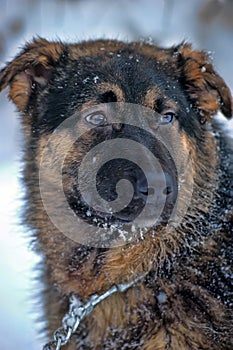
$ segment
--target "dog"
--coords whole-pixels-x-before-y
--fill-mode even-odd
[[[24,178],[26,198],[25,222],[31,229],[39,251],[44,257],[41,277],[44,282],[44,316],[49,337],[61,326],[64,315],[68,312],[70,296],[74,295],[84,306],[93,296],[110,295],[90,310],[68,337],[55,338],[45,349],[96,349],[191,350],[229,350],[233,348],[232,319],[232,289],[233,177],[233,143],[214,116],[219,110],[226,118],[231,119],[233,105],[230,91],[223,79],[216,73],[207,52],[194,50],[192,45],[185,42],[168,49],[142,42],[127,43],[114,40],[96,40],[70,44],[35,38],[10,62],[0,72],[0,91],[9,86],[9,98],[17,107],[21,116],[25,135]],[[100,196],[109,204],[117,198],[116,185],[122,178],[131,183],[132,195],[131,202],[120,210],[111,212],[104,207],[92,206],[92,192],[88,190],[94,181],[94,175],[89,176],[91,163],[82,170],[82,177],[78,180],[78,172],[88,153],[98,145],[108,151],[106,165],[97,169],[96,182]],[[162,213],[156,214],[160,219],[153,223],[148,219],[160,200],[155,200],[139,223],[131,227],[126,238],[119,234],[121,228],[135,221],[151,196],[163,186],[165,190]],[[122,144],[121,153],[110,159],[116,148],[105,142],[116,140]],[[69,211],[79,222],[66,219],[63,203],[68,203]],[[150,172],[146,167],[155,157],[161,165]],[[132,142],[142,147],[142,156],[136,151],[127,153]],[[58,174],[60,168],[65,202],[60,199],[61,186]],[[110,232],[114,226],[112,239],[105,240],[105,233]],[[93,163],[102,153],[96,150]],[[83,193],[77,184],[79,180],[83,182]],[[102,232],[95,240],[98,229]],[[123,191],[126,196],[131,190]],[[93,235],[88,236],[89,228]]]

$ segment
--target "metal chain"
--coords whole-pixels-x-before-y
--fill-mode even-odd
[[[147,275],[145,274],[138,277],[134,280],[126,284],[121,284],[112,286],[108,291],[101,295],[95,294],[91,296],[89,300],[85,303],[82,303],[74,294],[70,298],[70,302],[69,311],[65,315],[62,320],[62,326],[55,331],[53,335],[53,340],[46,344],[43,348],[43,350],[59,350],[69,342],[72,336],[77,330],[82,320],[84,320],[94,309],[100,302],[106,299],[112,295],[118,292],[123,292],[131,287],[144,278]]]

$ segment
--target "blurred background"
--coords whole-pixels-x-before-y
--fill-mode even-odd
[[[0,0],[0,68],[15,56],[26,41],[37,35],[51,39],[59,38],[70,42],[99,37],[127,40],[144,39],[148,41],[154,40],[161,45],[167,46],[178,43],[184,39],[193,42],[196,47],[210,51],[215,63],[215,67],[233,90],[233,0],[77,0]],[[44,323],[37,320],[41,317],[39,293],[41,289],[40,281],[35,280],[38,274],[35,268],[41,258],[35,254],[30,243],[30,233],[20,226],[20,209],[22,205],[23,186],[20,184],[21,152],[22,135],[20,129],[20,122],[15,108],[7,99],[7,92],[3,92],[0,96],[0,213],[0,271],[1,275],[0,296],[0,343],[1,350],[40,350],[43,343],[43,337],[38,335],[38,331]],[[224,122],[226,130],[233,135],[233,124]]]

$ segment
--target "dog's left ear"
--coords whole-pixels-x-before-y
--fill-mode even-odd
[[[33,94],[35,95],[38,91],[38,89],[43,89],[47,84],[55,67],[55,66],[63,51],[63,45],[59,42],[50,42],[41,38],[35,38],[32,42],[27,44],[18,56],[4,68],[0,72],[0,91],[8,86],[10,87],[9,94],[9,98],[15,103],[19,110],[24,112]]]
[[[215,114],[220,110],[227,118],[231,118],[233,113],[233,103],[231,93],[225,82],[215,71],[211,63],[211,60],[206,52],[193,50],[190,44],[185,43],[176,48],[176,57],[178,60],[178,67],[181,69],[180,74],[180,78],[181,82],[184,86],[190,100],[199,110],[201,118],[205,120],[210,120],[211,116]]]

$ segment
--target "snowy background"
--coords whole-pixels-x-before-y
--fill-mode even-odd
[[[194,43],[197,48],[204,48],[212,53],[216,68],[225,79],[229,86],[233,89],[233,0],[127,0],[0,0],[0,67],[3,67],[5,62],[13,58],[25,41],[37,35],[52,39],[60,38],[67,41],[73,41],[97,37],[116,38],[127,40],[152,37],[160,44],[168,45],[176,43],[186,39]],[[39,309],[37,294],[40,289],[40,283],[35,281],[36,276],[35,265],[40,259],[33,251],[30,245],[29,234],[23,231],[19,224],[21,200],[23,189],[19,182],[21,153],[20,149],[22,136],[20,132],[20,126],[15,107],[6,98],[6,91],[0,95],[1,116],[0,141],[0,234],[1,238],[0,253],[0,269],[1,275],[0,298],[0,342],[1,350],[34,350],[41,349],[43,341],[38,337],[38,327],[35,320],[39,315]],[[233,126],[232,122],[225,126],[233,135]]]

